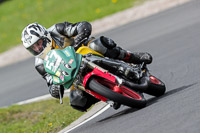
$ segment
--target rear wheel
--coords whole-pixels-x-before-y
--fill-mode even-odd
[[[130,89],[127,87],[120,85],[122,86],[118,87],[117,84],[113,82],[106,79],[98,78],[94,78],[90,81],[89,85],[90,89],[95,92],[103,96],[108,99],[118,103],[126,105],[132,107],[141,108],[146,106],[146,101],[143,95],[140,93]]]
[[[155,96],[160,96],[164,94],[166,90],[165,84],[160,80],[154,76],[151,75],[150,77],[150,81],[149,86],[147,90],[146,92],[145,90],[145,93]]]

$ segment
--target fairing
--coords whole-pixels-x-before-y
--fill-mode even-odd
[[[78,53],[75,53],[75,50],[70,46],[62,50],[56,49],[49,51],[46,56],[44,62],[45,71],[50,74],[52,75],[53,83],[53,84],[60,85],[64,85],[64,87],[68,89],[72,84],[77,74],[81,63],[82,55]]]

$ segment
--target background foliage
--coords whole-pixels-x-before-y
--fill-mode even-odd
[[[21,33],[24,27],[30,23],[37,22],[41,24],[47,28],[56,23],[62,22],[66,21],[74,23],[80,21],[88,21],[90,22],[96,19],[98,19],[111,14],[125,9],[131,7],[139,1],[144,1],[142,0],[97,0],[99,1],[91,0],[36,0],[9,0],[0,4],[0,38],[1,42],[0,49],[0,53],[9,49],[21,43]]]

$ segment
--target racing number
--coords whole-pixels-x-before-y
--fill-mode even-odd
[[[55,74],[55,72],[59,66],[62,59],[59,55],[58,56],[54,50],[53,52],[51,52],[48,59],[45,67],[49,69],[50,70],[52,70]]]

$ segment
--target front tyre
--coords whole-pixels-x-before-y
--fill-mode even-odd
[[[89,88],[93,91],[103,96],[108,99],[118,103],[126,105],[132,107],[136,108],[140,108],[145,107],[147,102],[146,101],[143,95],[140,93],[132,90],[127,87],[121,85],[120,88],[121,92],[119,93],[114,91],[114,89],[117,85],[117,84],[113,82],[106,79],[100,78],[93,78],[89,83]]]

